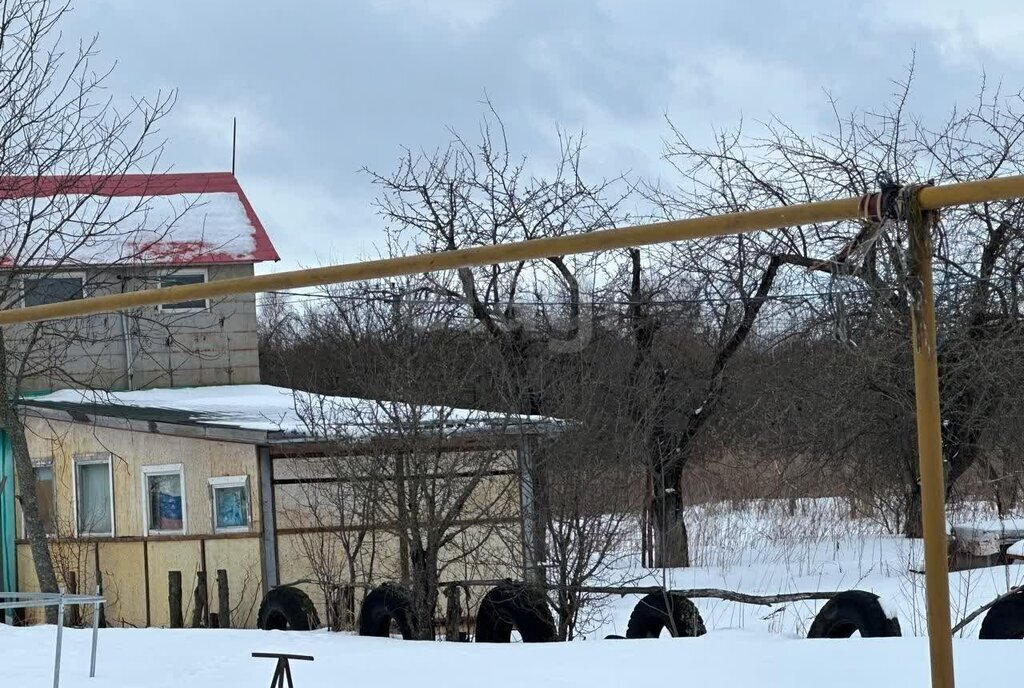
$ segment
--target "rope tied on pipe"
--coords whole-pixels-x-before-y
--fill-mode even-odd
[[[921,190],[934,185],[934,180],[916,184],[900,185],[888,172],[881,172],[876,177],[880,191],[860,196],[857,217],[862,226],[856,236],[848,242],[830,259],[814,263],[808,267],[809,271],[827,269],[831,275],[829,290],[830,298],[836,314],[836,329],[833,336],[842,343],[849,343],[845,304],[841,295],[831,299],[832,289],[837,279],[856,274],[866,266],[871,250],[884,233],[896,223],[905,221],[909,224],[923,220],[918,196]],[[919,290],[908,284],[908,292],[912,295]]]
[[[934,186],[934,180],[915,184],[902,185],[893,180],[892,176],[884,172],[877,176],[880,191],[861,196],[858,205],[858,219],[862,225],[861,231],[830,259],[812,265],[808,268],[813,271],[828,266],[835,277],[855,274],[862,267],[874,245],[890,227],[892,223],[909,220],[911,206],[923,188]]]
[[[902,185],[895,181],[889,173],[881,172],[877,178],[880,191],[862,196],[859,203],[860,219],[866,224],[858,236],[840,252],[841,260],[835,261],[843,265],[854,259],[865,259],[872,246],[893,224],[903,222],[907,223],[908,245],[906,264],[906,289],[910,300],[915,329],[922,327],[922,283],[912,276],[919,274],[916,255],[931,255],[931,232],[938,220],[938,210],[926,210],[921,207],[920,194],[923,189],[934,186],[934,180],[918,183]],[[923,333],[919,332],[914,344],[925,341]]]
[[[918,194],[924,188],[934,186],[934,180],[912,184],[902,185],[895,181],[891,175],[883,172],[878,175],[877,179],[880,191],[862,196],[859,203],[860,218],[866,225],[864,229],[842,252],[845,262],[852,258],[864,258],[874,244],[894,222],[910,221],[915,205],[919,212]]]
[[[883,223],[889,221],[904,221],[908,219],[908,215],[912,200],[922,188],[934,186],[934,179],[922,183],[901,185],[888,172],[882,172],[877,175],[876,180],[880,190],[877,192],[866,194],[860,198],[859,205],[860,218],[865,221],[875,223]]]

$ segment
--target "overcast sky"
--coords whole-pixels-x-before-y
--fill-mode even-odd
[[[238,177],[284,258],[274,270],[353,260],[374,253],[383,229],[372,208],[373,190],[360,167],[391,171],[403,147],[433,149],[449,141],[448,127],[472,133],[481,119],[481,99],[489,97],[507,124],[513,151],[531,156],[540,168],[552,156],[556,126],[588,132],[587,166],[596,175],[667,174],[660,158],[667,114],[694,139],[705,137],[715,128],[777,115],[810,134],[827,125],[826,89],[847,109],[881,107],[916,49],[915,113],[940,114],[975,95],[983,72],[1014,92],[1024,86],[1024,17],[1018,1],[904,0],[897,2],[681,2],[677,1],[345,0],[315,2],[246,0],[79,0],[66,34],[99,35],[103,59],[119,62],[110,86],[120,96],[147,96],[159,89],[177,88],[178,104],[162,132],[170,138],[164,161],[177,171],[229,170],[231,117],[239,119]]]

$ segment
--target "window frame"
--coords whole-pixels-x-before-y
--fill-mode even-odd
[[[73,467],[72,475],[73,489],[73,531],[76,537],[82,536],[89,537],[108,537],[112,538],[116,536],[115,499],[113,484],[113,462],[111,453],[100,453],[96,454],[84,454],[73,456]],[[81,505],[79,491],[79,465],[107,464],[108,470],[108,486],[109,496],[110,530],[101,532],[89,531],[82,531],[79,509]]]
[[[52,513],[54,533],[47,533],[47,538],[55,538],[57,535],[57,515],[56,510],[57,506],[56,493],[56,476],[53,459],[51,458],[32,460],[33,476],[33,488],[35,488],[35,470],[39,468],[50,468],[51,472],[52,507],[53,513]],[[18,500],[19,504],[21,539],[28,539],[25,519],[20,500]]]
[[[239,475],[235,476],[226,476],[212,477],[207,480],[210,492],[211,516],[211,524],[214,534],[235,533],[247,533],[252,531],[253,522],[251,492],[248,475]],[[227,489],[241,487],[245,490],[246,526],[218,526],[217,519],[216,489]]]
[[[174,464],[155,464],[141,466],[141,500],[143,527],[144,536],[179,536],[188,534],[188,516],[184,467],[182,463]],[[182,526],[181,530],[167,530],[151,527],[150,520],[150,510],[148,486],[148,478],[152,476],[164,476],[166,475],[177,475],[180,481],[181,491]]]
[[[206,285],[210,281],[208,268],[189,268],[180,270],[161,272],[158,277],[158,288],[166,288],[163,283],[165,279],[178,276],[201,275],[203,279],[202,283]],[[174,314],[182,314],[206,312],[210,310],[210,299],[206,298],[202,307],[173,307],[173,304],[158,304],[156,309],[160,312],[164,312]]]
[[[25,298],[27,291],[25,283],[26,279],[57,279],[78,278],[81,282],[81,300],[89,296],[86,291],[87,285],[87,273],[83,271],[58,271],[48,273],[30,274],[23,276],[18,280],[20,283],[20,295],[19,302],[21,307],[27,307]],[[64,303],[64,301],[53,302],[54,303]]]

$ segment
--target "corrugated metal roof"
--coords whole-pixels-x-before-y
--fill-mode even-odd
[[[23,407],[63,411],[79,422],[89,422],[90,418],[105,417],[183,425],[228,428],[265,433],[281,442],[291,439],[315,439],[323,436],[346,437],[354,441],[389,433],[388,427],[407,424],[422,428],[439,427],[443,436],[479,433],[513,433],[547,431],[564,425],[566,421],[544,417],[459,408],[408,404],[402,402],[317,395],[299,390],[256,384],[127,391],[64,390],[37,396],[25,396],[20,403]]]

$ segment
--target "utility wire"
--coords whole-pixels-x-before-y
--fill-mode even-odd
[[[404,305],[465,305],[465,300],[457,297],[438,295],[436,299],[413,298],[398,296],[312,293],[289,291],[270,291],[265,293],[311,300],[371,303],[400,303]],[[890,294],[903,291],[899,285],[877,288],[869,288],[772,294],[765,297],[766,301],[791,301],[815,298],[831,299],[836,297],[869,296],[875,294]],[[741,303],[749,300],[753,297],[704,297],[696,297],[644,300],[643,304],[655,306],[688,305],[728,303]],[[518,299],[513,302],[513,306],[570,306],[570,301],[561,299],[541,300],[528,300]],[[972,287],[983,281],[999,283],[997,279],[979,280],[938,280],[936,289],[963,287]],[[580,303],[609,306],[616,305],[628,306],[633,302],[628,299],[618,299],[598,298],[596,294],[591,294]]]

